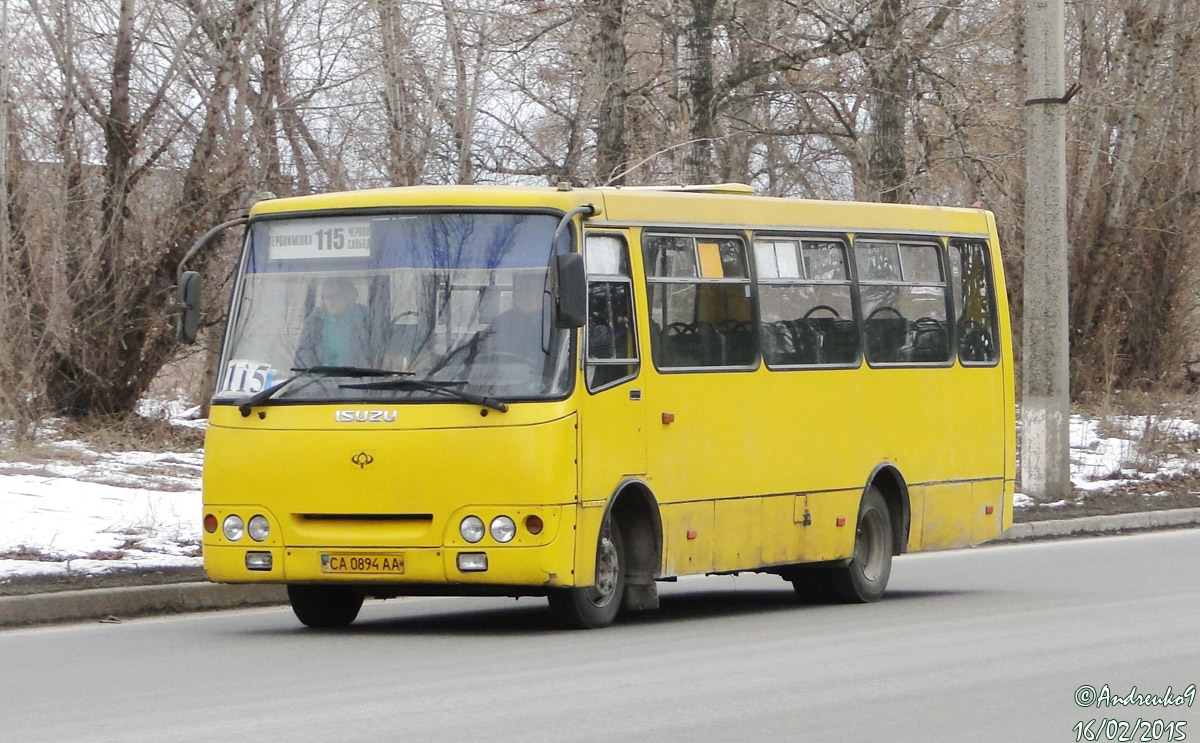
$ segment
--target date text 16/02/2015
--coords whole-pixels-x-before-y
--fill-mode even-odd
[[[1106,718],[1094,719],[1078,721],[1072,728],[1076,743],[1083,741],[1117,741],[1121,742],[1182,741],[1188,740],[1185,729],[1186,721],[1174,721],[1158,719],[1148,720],[1139,718],[1135,721],[1110,719]]]

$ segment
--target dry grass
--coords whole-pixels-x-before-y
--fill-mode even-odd
[[[35,437],[11,437],[0,429],[0,461],[25,462],[33,463],[50,461],[79,464],[88,464],[95,457],[79,447],[61,443],[65,441],[79,441],[88,450],[107,453],[116,452],[141,451],[153,453],[195,451],[203,446],[203,429],[174,425],[166,420],[148,418],[134,415],[127,418],[94,418],[74,420],[56,419],[42,422]]]
[[[189,451],[200,448],[203,444],[203,431],[194,428],[174,425],[164,420],[134,415],[122,418],[91,418],[66,421],[61,430],[61,437],[79,440],[96,451],[114,452],[133,451],[160,452]]]
[[[62,559],[57,556],[49,555],[37,549],[28,547],[24,545],[18,545],[16,549],[3,552],[0,552],[0,559],[33,561],[44,562],[57,562]]]
[[[1153,416],[1147,416],[1131,453],[1122,466],[1144,473],[1158,472],[1168,460],[1187,459],[1196,459],[1200,446],[1200,436],[1190,431],[1183,431],[1173,419],[1166,420]]]

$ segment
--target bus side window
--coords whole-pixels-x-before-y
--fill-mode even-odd
[[[588,320],[585,332],[586,354],[586,382],[589,390],[595,391],[637,377],[639,366],[633,307],[632,284],[627,245],[621,236],[591,233],[585,241],[585,259],[588,276]]]
[[[651,351],[655,366],[662,368],[751,367],[757,357],[757,342],[753,327],[749,275],[743,241],[737,238],[675,235],[644,235],[642,246],[647,276],[652,334]]]
[[[859,336],[854,320],[849,275],[846,264],[844,243],[836,240],[801,240],[779,237],[759,237],[754,244],[756,267],[760,289],[760,331],[764,359],[769,366],[852,365],[859,360]]]
[[[996,363],[998,359],[996,324],[996,308],[992,291],[990,259],[986,243],[972,240],[951,240],[949,254],[950,260],[951,282],[954,288],[954,302],[958,356],[963,365],[990,365]]]
[[[855,241],[854,250],[859,283],[867,361],[871,364],[945,364],[953,358],[948,333],[947,286],[942,268],[940,247],[932,243],[906,243],[887,240],[863,239]]]

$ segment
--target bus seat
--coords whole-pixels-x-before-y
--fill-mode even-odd
[[[909,352],[910,360],[914,362],[944,362],[949,360],[950,354],[947,329],[944,323],[934,318],[921,318],[912,324],[910,345]]]
[[[719,358],[719,363],[724,366],[743,366],[751,364],[755,358],[756,341],[750,322],[734,319],[727,319],[713,327],[715,331],[719,336],[721,354]]]
[[[859,354],[859,333],[854,321],[848,318],[821,318],[812,320],[820,323],[822,358],[823,363],[830,364],[854,364]]]
[[[769,365],[802,365],[818,363],[819,339],[806,320],[799,319],[761,323],[762,333],[763,355]],[[751,347],[746,363],[752,358],[753,351]]]
[[[665,331],[662,340],[663,353],[661,361],[661,365],[665,367],[693,367],[702,365],[701,360],[703,355],[700,346],[702,341],[698,335],[696,325],[678,322],[670,324]]]
[[[710,323],[698,321],[695,325],[696,330],[694,336],[696,341],[697,365],[704,366],[719,366],[724,364],[726,338]]]
[[[875,363],[898,363],[906,361],[904,350],[909,336],[909,322],[906,318],[887,316],[865,320],[867,355],[869,361]]]

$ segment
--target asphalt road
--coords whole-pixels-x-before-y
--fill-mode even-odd
[[[1099,694],[1156,693],[1200,683],[1200,530],[1015,545],[899,558],[885,600],[869,606],[798,606],[787,583],[769,576],[711,577],[664,585],[661,611],[629,617],[605,631],[556,631],[540,599],[411,599],[369,603],[349,632],[304,630],[284,608],[0,632],[0,743],[52,741],[607,741],[1074,741],[1076,724],[1094,719],[1090,740],[1117,740],[1123,729],[1102,720],[1127,721],[1128,740],[1200,739],[1200,707],[1123,706],[1079,708],[1076,689],[1089,684]],[[1139,718],[1151,724],[1134,731]]]

